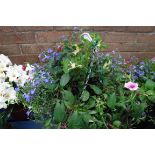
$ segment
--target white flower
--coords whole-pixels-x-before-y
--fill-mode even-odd
[[[7,108],[7,104],[12,104],[16,103],[16,98],[17,100],[16,93],[16,92],[12,86],[7,82],[4,82],[0,84],[0,109],[3,108]]]
[[[2,54],[0,54],[0,63],[3,63],[7,65],[12,65],[12,63],[10,59],[6,56]]]
[[[7,67],[8,66],[4,63],[0,63],[0,71],[6,71]]]
[[[87,41],[92,42],[92,38],[89,33],[84,33],[80,36],[82,37],[86,40],[89,40]]]
[[[32,72],[34,70],[34,66],[33,66],[29,64],[27,64],[26,69],[26,71]]]
[[[1,96],[0,99],[0,109],[4,108],[5,110],[7,108],[7,104],[5,102],[1,102]]]
[[[6,75],[9,79],[10,82],[14,82],[12,81],[16,82],[18,77],[22,76],[21,75],[17,69],[17,68],[14,67],[16,66],[9,66],[7,69]]]
[[[11,88],[6,89],[4,95],[5,99],[9,102],[13,104],[15,102],[16,98],[16,92],[13,87],[9,87]]]
[[[18,86],[22,86],[23,88],[24,84],[28,81],[28,77],[25,73],[25,76],[23,73],[23,75],[19,77],[16,81],[16,83]]]
[[[76,63],[72,63],[70,60],[70,64],[71,68],[68,70],[77,68],[79,67],[80,68],[83,66],[81,65],[76,65]]]
[[[70,63],[71,67],[73,70],[76,66],[76,64],[71,62]]]
[[[6,77],[5,73],[4,72],[0,70],[0,83],[5,81]]]

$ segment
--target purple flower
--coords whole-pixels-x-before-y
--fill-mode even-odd
[[[150,60],[155,61],[155,57],[154,57]]]
[[[45,79],[45,83],[48,83],[49,81],[49,79]]]
[[[46,55],[45,58],[45,60],[49,60],[51,57],[52,56]]]
[[[137,73],[139,76],[143,76],[144,75],[144,71],[139,71]]]
[[[114,50],[113,49],[112,54],[116,54],[116,51]]]
[[[26,112],[27,117],[29,117],[31,112],[32,111],[28,110]]]
[[[32,89],[30,92],[31,95],[34,95],[35,93],[35,89]]]
[[[50,47],[47,52],[49,53],[49,54],[53,52],[53,51]]]
[[[16,87],[15,90],[17,92],[20,90],[19,87]]]
[[[139,68],[142,70],[144,67],[142,64]]]
[[[28,94],[23,94],[23,96],[27,102],[30,102],[32,97]]]
[[[134,81],[135,80],[138,78],[135,74],[133,77]]]
[[[41,62],[45,62],[46,58],[47,57],[45,57],[41,59]]]
[[[36,85],[40,84],[40,80],[36,79],[32,84],[32,86],[36,86]]]
[[[42,57],[43,53],[41,53],[37,56],[40,58]]]
[[[142,62],[139,63],[142,65],[146,64],[142,61]]]

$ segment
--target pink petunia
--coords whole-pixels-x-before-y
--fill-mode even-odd
[[[150,60],[155,61],[155,57],[154,57]]]
[[[134,91],[138,89],[138,83],[130,82],[127,83],[126,84],[125,82],[124,87],[132,91]]]

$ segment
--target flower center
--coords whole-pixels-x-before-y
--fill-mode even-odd
[[[134,88],[136,86],[132,84],[131,83],[130,88]]]

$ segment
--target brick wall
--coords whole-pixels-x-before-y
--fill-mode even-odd
[[[34,62],[38,61],[38,53],[51,47],[59,40],[62,35],[66,35],[70,36],[73,30],[81,29],[85,31],[94,31],[100,33],[102,37],[104,42],[110,46],[106,51],[118,50],[122,53],[124,57],[129,57],[133,55],[143,58],[147,57],[151,57],[155,56],[155,26],[147,26],[149,27],[139,26],[141,27],[135,26],[132,27],[128,26],[100,26],[98,27],[94,26],[79,27],[75,29],[75,27],[63,26],[48,26],[44,27],[40,26],[4,26],[0,26],[0,54],[2,53],[7,55],[11,58],[13,62],[17,63],[21,63],[29,61],[30,62]]]

